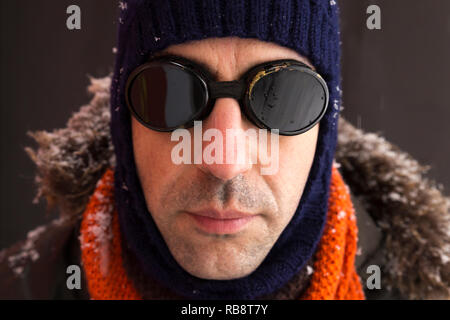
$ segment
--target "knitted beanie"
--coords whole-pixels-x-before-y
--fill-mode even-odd
[[[117,54],[111,94],[111,133],[116,156],[115,179],[115,198],[122,233],[129,249],[135,254],[144,272],[181,296],[198,299],[252,299],[272,293],[280,288],[297,274],[314,253],[321,236],[326,218],[332,165],[337,138],[337,124],[340,102],[340,63],[338,9],[335,0],[168,0],[161,1],[148,0],[123,0],[119,5],[121,10],[119,22]],[[147,208],[135,165],[131,132],[131,117],[126,105],[124,91],[128,76],[137,67],[147,61],[150,55],[171,45],[208,38],[230,36],[245,38],[254,38],[290,48],[309,59],[327,83],[330,91],[330,104],[320,124],[319,136],[313,164],[298,207],[293,217],[261,265],[251,274],[243,278],[223,281],[199,279],[186,272],[174,259]]]

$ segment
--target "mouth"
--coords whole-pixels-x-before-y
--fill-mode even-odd
[[[228,234],[234,234],[239,232],[243,230],[257,215],[253,214],[245,213],[237,211],[225,211],[207,210],[202,211],[194,212],[186,212],[191,217],[192,217],[199,229],[206,233],[213,234],[223,235]]]

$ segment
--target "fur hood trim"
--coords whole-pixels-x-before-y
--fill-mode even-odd
[[[341,165],[340,169],[353,194],[358,198],[377,225],[383,232],[384,239],[380,247],[382,259],[383,284],[391,288],[397,288],[403,296],[413,299],[450,298],[450,199],[444,196],[435,183],[424,176],[427,170],[409,155],[376,134],[363,132],[341,118],[339,125],[339,134],[336,161]],[[35,149],[29,148],[25,149],[37,166],[38,172],[36,178],[38,193],[35,201],[42,197],[46,199],[50,207],[58,207],[63,216],[76,217],[82,213],[99,179],[108,167],[114,167],[114,156],[110,133],[110,93],[111,77],[100,79],[92,79],[88,91],[93,97],[90,103],[82,108],[70,118],[66,128],[51,132],[41,131],[30,134],[36,141],[39,146]]]
[[[360,197],[365,208],[383,232],[384,242],[381,248],[384,274],[388,275],[388,286],[397,288],[403,295],[413,299],[430,298],[450,298],[450,199],[444,196],[434,181],[425,177],[428,168],[421,165],[409,155],[376,134],[363,132],[342,119],[340,126],[336,158],[341,165],[344,178],[355,195]]]
[[[69,119],[66,128],[54,130],[53,132],[41,131],[27,133],[38,143],[38,149],[24,148],[36,165],[38,172],[35,179],[38,187],[38,192],[34,202],[38,202],[40,197],[44,197],[47,201],[49,209],[58,207],[62,215],[78,215],[83,212],[89,198],[93,192],[97,182],[101,177],[107,167],[114,166],[114,154],[110,134],[110,99],[109,88],[111,81],[109,77],[101,79],[90,78],[91,82],[87,92],[93,97],[89,104],[84,106]]]

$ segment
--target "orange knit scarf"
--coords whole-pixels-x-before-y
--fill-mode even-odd
[[[140,295],[127,275],[123,263],[118,215],[114,207],[114,200],[113,171],[109,169],[98,183],[97,187],[88,204],[83,216],[80,239],[81,243],[82,261],[87,281],[89,293],[92,299],[105,300],[140,299]],[[354,300],[365,299],[358,274],[356,273],[354,265],[357,246],[357,229],[355,215],[348,189],[337,169],[333,168],[330,190],[329,207],[326,225],[318,248],[315,254],[314,272],[311,277],[309,286],[301,299],[321,300],[325,299],[344,300]]]

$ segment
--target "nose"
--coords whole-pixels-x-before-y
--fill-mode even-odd
[[[218,178],[225,181],[230,180],[243,173],[249,171],[252,167],[252,155],[256,152],[254,144],[247,140],[245,131],[250,127],[242,115],[238,101],[232,98],[218,98],[211,113],[203,123],[203,136],[210,129],[215,129],[209,132],[215,132],[222,137],[222,143],[215,144],[223,159],[222,163],[207,163],[204,158],[202,163],[198,165],[201,170]],[[203,152],[208,145],[213,143],[213,141],[203,141]],[[217,136],[211,139],[212,140],[217,138]]]

